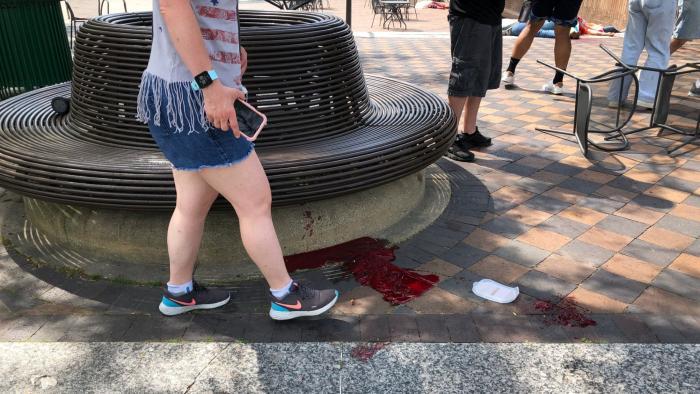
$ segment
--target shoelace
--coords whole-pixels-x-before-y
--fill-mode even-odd
[[[193,293],[200,291],[207,291],[207,289],[206,287],[201,285],[195,281],[193,281]]]
[[[302,284],[297,283],[298,287],[298,291],[301,299],[308,299],[313,297],[314,295],[314,290],[309,288],[306,286]]]

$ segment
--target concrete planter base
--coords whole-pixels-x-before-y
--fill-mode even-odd
[[[18,221],[15,236],[9,238],[19,252],[45,263],[111,279],[121,278],[139,282],[162,281],[167,278],[168,268],[166,237],[171,212],[140,212],[89,208],[47,202],[24,197],[25,221]],[[407,239],[432,223],[442,212],[449,201],[449,184],[439,168],[434,165],[426,170],[368,190],[335,198],[302,204],[273,208],[273,219],[286,255],[323,248],[365,236],[381,238],[396,243]],[[240,240],[237,218],[232,210],[213,211],[208,215],[197,271],[197,278],[205,282],[222,283],[261,276],[256,266],[249,261]]]

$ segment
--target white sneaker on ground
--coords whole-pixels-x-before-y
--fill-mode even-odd
[[[691,97],[700,97],[700,79],[697,79],[691,88],[688,94]]]
[[[514,84],[514,74],[513,74],[509,72],[507,70],[502,78],[502,82],[504,82],[505,86],[513,86]]]
[[[555,95],[561,95],[563,92],[563,85],[561,86],[557,84],[549,83],[544,85],[543,86],[543,91],[548,92]]]
[[[637,102],[637,106],[642,108],[649,109],[653,109],[654,105],[654,103],[638,99]]]
[[[616,101],[608,101],[607,107],[608,106],[610,108],[618,108],[620,106],[618,102]]]

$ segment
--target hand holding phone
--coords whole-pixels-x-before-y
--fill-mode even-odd
[[[267,117],[247,102],[237,98],[234,103],[234,109],[235,109],[238,126],[242,136],[251,142],[256,140],[262,129],[267,125]]]

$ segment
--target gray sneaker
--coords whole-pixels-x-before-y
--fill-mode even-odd
[[[275,320],[287,320],[299,317],[320,315],[330,309],[337,302],[339,294],[338,291],[333,289],[317,290],[296,282],[291,285],[290,293],[282,299],[278,299],[270,294],[271,306],[269,313],[270,317]]]

